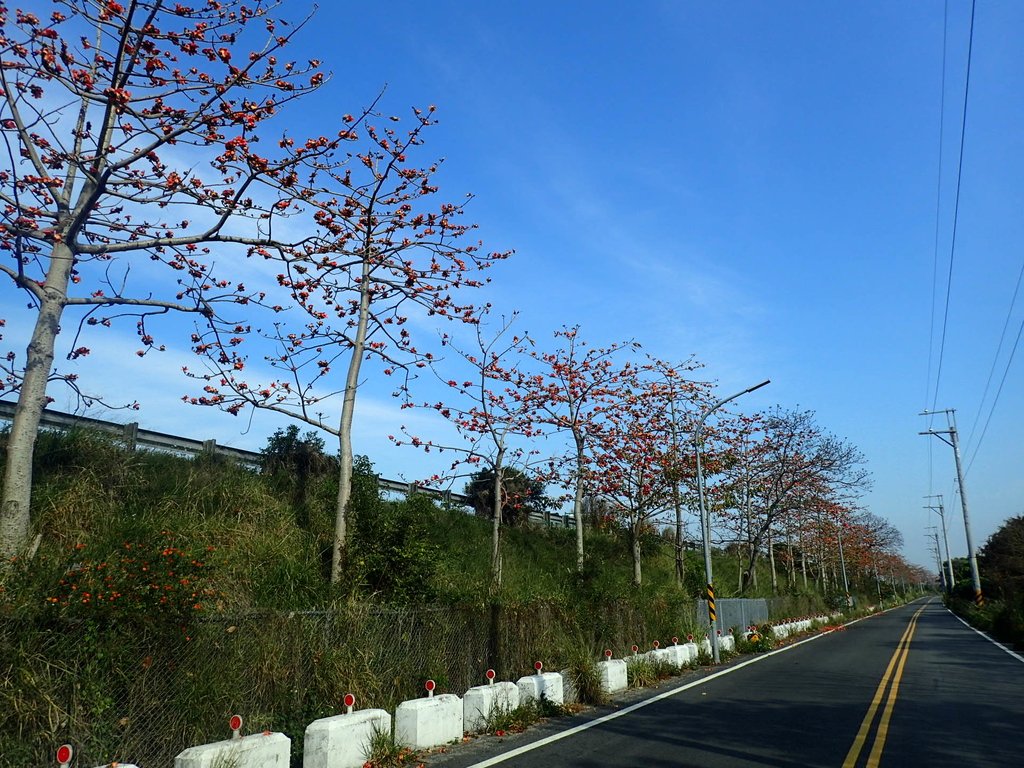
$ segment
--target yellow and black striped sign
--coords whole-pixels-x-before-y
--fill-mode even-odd
[[[709,622],[713,624],[716,622],[717,616],[716,610],[714,589],[712,584],[708,582],[706,589],[708,607],[709,617]]]
[[[983,595],[981,591],[977,590],[975,593],[975,602],[979,607],[985,605],[985,600]]]

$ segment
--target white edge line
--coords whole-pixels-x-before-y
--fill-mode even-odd
[[[647,706],[748,666],[831,634],[834,630],[827,630],[808,638],[769,652],[757,655],[750,659],[707,676],[661,693],[612,713],[517,748],[480,762],[472,764],[467,768],[488,768],[547,745],[626,715]],[[842,626],[848,626],[868,617],[863,617]]]
[[[986,633],[972,626],[966,621],[946,606],[946,610],[966,627],[970,629],[1008,654],[1019,661],[1024,662],[1024,657],[1009,648]]]

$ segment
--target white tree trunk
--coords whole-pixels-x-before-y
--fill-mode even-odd
[[[26,366],[8,440],[0,521],[0,555],[4,560],[25,551],[30,536],[33,454],[40,420],[47,401],[46,388],[53,364],[55,343],[58,335],[72,266],[72,254],[66,245],[59,243],[53,248],[42,298],[32,335],[26,351]]]
[[[632,541],[633,573],[633,587],[639,587],[642,585],[641,558],[640,536],[637,525],[631,525]]]
[[[583,472],[585,460],[583,450],[582,437],[575,435],[577,453],[576,458],[576,476],[574,502],[573,510],[576,529],[575,535],[576,543],[576,571],[582,573],[584,566],[583,500],[584,494],[584,477]]]
[[[370,266],[365,256],[363,262],[358,321],[346,378],[342,410],[339,426],[339,483],[336,501],[334,539],[333,537],[330,581],[335,584],[340,581],[347,550],[348,530],[348,508],[351,498],[353,465],[354,461],[351,436],[360,369],[364,353],[370,306]]]
[[[500,588],[502,581],[501,542],[502,502],[503,468],[503,449],[499,448],[496,458],[494,470],[492,523],[491,581],[492,590],[496,591]]]
[[[808,590],[807,562],[806,551],[804,545],[804,540],[803,529],[802,526],[798,529],[799,533],[799,547],[801,554],[801,568],[804,590]]]

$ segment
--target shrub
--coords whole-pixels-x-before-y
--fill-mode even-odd
[[[568,653],[566,669],[569,675],[569,682],[575,692],[579,703],[599,705],[607,702],[607,695],[602,687],[599,669],[596,662],[586,647],[577,646]]]
[[[124,541],[119,553],[88,557],[86,544],[76,543],[66,558],[66,570],[45,602],[63,617],[104,621],[127,619],[174,625],[186,632],[191,617],[209,608],[209,601],[217,599],[218,593],[208,586],[212,566],[208,560],[217,549],[211,546],[198,551],[178,540],[170,531],[164,530],[152,541]]]

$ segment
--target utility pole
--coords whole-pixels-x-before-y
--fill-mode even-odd
[[[714,664],[720,663],[720,652],[718,639],[711,555],[710,512],[706,506],[704,480],[702,466],[702,451],[703,429],[706,419],[715,411],[723,405],[743,395],[754,391],[770,383],[769,379],[718,401],[701,413],[694,435],[699,507],[701,522],[706,581],[706,588],[709,617],[709,638],[712,650]]]
[[[931,498],[938,498],[937,506],[926,505],[926,509],[932,510],[937,512],[940,518],[945,550],[945,562],[948,569],[948,579],[944,579],[949,587],[947,591],[951,593],[955,582],[955,578],[952,567],[951,558],[952,557],[949,546],[948,539],[946,520],[944,513],[943,497],[940,493],[936,495],[925,496],[926,499]]]
[[[930,526],[926,529],[932,532],[930,534],[926,534],[929,538],[933,538],[934,550],[937,565],[939,569],[940,582],[946,592],[951,591],[951,586],[948,582],[948,578],[941,564],[941,551],[939,545],[938,535],[934,526]]]
[[[934,435],[953,448],[966,536],[968,554],[976,605],[984,605],[984,599],[981,588],[980,577],[970,524],[958,435],[955,422],[955,409],[947,409],[943,411],[924,411],[919,415],[931,415],[937,413],[946,413],[948,429],[944,430],[936,430],[930,429],[918,434],[927,435]],[[945,435],[949,436],[948,440]]]

